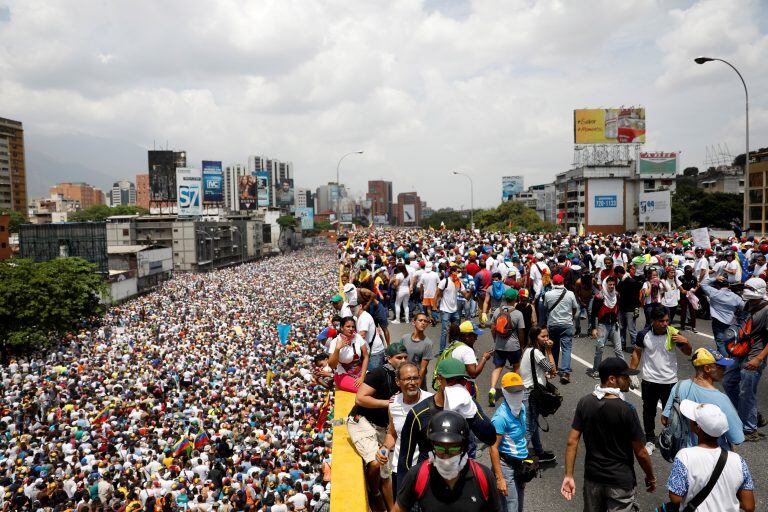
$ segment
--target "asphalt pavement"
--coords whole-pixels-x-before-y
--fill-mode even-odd
[[[564,398],[562,406],[555,415],[543,419],[549,426],[549,432],[541,432],[542,442],[545,448],[554,452],[557,457],[556,463],[544,465],[540,476],[526,485],[524,510],[552,512],[582,510],[582,500],[584,444],[580,442],[576,463],[575,474],[577,493],[573,501],[567,502],[559,492],[564,473],[564,456],[566,443],[576,404],[581,397],[592,392],[597,382],[585,373],[593,364],[595,342],[592,338],[576,338],[573,343],[571,384],[565,385],[554,380]],[[755,484],[756,510],[768,510],[768,500],[765,493],[768,488],[768,459],[765,455],[768,448],[768,438],[756,443],[745,443],[735,450],[745,458],[752,473]],[[656,449],[651,457],[658,483],[654,494],[647,493],[643,487],[644,474],[636,462],[636,474],[639,485],[637,501],[641,511],[651,511],[668,499],[666,483],[671,467]],[[697,324],[698,334],[687,331],[681,333],[691,342],[694,349],[701,347],[714,347],[710,321],[698,320]],[[488,406],[487,397],[493,365],[489,360],[477,383],[480,393],[478,397],[479,404],[490,417],[496,409]],[[694,372],[689,358],[678,351],[679,376],[680,380],[692,377]],[[478,356],[494,347],[490,333],[487,328],[474,347]],[[766,381],[762,380],[758,392],[758,406],[760,411],[768,412],[768,392]],[[391,339],[395,341],[412,328],[411,324],[390,324]],[[625,396],[637,409],[642,423],[642,404],[639,390],[632,390]],[[440,336],[440,325],[428,329],[427,334],[438,349]],[[490,457],[485,449],[479,460],[490,466]],[[611,357],[613,353],[612,347],[605,347],[603,358]],[[660,414],[658,410],[656,435],[661,432]],[[430,382],[433,368],[432,363],[428,374]],[[586,332],[586,321],[582,320],[583,331]],[[627,362],[631,354],[625,353]],[[768,435],[768,427],[762,430]],[[642,316],[638,321],[643,324]]]

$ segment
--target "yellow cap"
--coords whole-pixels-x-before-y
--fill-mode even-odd
[[[512,372],[507,372],[502,378],[502,387],[509,391],[514,391],[523,390],[524,388],[523,382],[521,377],[519,374]]]

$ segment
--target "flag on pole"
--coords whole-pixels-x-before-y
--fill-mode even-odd
[[[327,392],[325,400],[318,414],[318,417],[316,423],[316,428],[318,431],[323,429],[330,410],[330,392]]]
[[[209,443],[210,440],[208,435],[205,430],[201,430],[201,432],[196,436],[194,444],[194,449],[197,450],[201,449],[204,446]]]
[[[192,451],[192,446],[188,438],[185,436],[180,439],[173,447],[173,457],[177,457],[186,451]]]
[[[94,424],[100,424],[106,422],[109,418],[112,412],[112,410],[110,406],[106,406],[93,421]]]

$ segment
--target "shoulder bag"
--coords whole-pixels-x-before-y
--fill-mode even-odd
[[[695,512],[698,507],[703,503],[710,494],[722,473],[728,457],[728,452],[721,448],[719,457],[716,463],[712,473],[707,483],[690,501],[682,510],[679,505],[668,502],[663,504],[656,508],[656,512]]]
[[[534,386],[530,394],[530,400],[535,401],[537,410],[540,415],[544,417],[554,414],[562,404],[563,398],[556,386],[550,382],[546,380],[545,385],[541,385],[538,381],[535,357],[535,348],[532,348],[530,354],[531,371],[533,375]]]

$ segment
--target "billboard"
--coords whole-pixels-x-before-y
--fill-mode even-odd
[[[671,209],[670,190],[651,192],[643,192],[639,193],[639,210],[638,220],[642,223],[661,223],[668,224],[671,220]]]
[[[150,150],[148,153],[148,165],[150,196],[150,201],[157,202],[176,201],[177,196],[176,171],[176,167],[186,167],[186,153],[169,150]]]
[[[646,143],[645,108],[638,108],[618,109],[612,108],[610,109],[580,109],[574,110],[574,144],[605,144],[628,143]]]
[[[242,175],[238,177],[238,192],[239,210],[253,210],[257,208],[257,201],[258,193],[257,186],[258,180],[257,176],[252,174],[248,175]]]
[[[301,226],[302,230],[309,230],[314,229],[314,208],[308,207],[302,207],[296,208],[295,217],[300,218]]]
[[[276,193],[276,202],[277,206],[294,206],[294,179],[281,179],[277,188]]]
[[[590,226],[611,226],[622,225],[624,221],[624,183],[623,179],[591,179],[588,184],[588,197],[586,202],[587,210],[587,224]]]
[[[224,201],[223,190],[223,182],[222,161],[202,161],[203,193],[203,201],[206,203],[220,203]]]
[[[523,176],[503,176],[502,179],[502,200],[506,201],[511,197],[515,195],[520,194],[523,190],[524,184],[523,186],[524,180]]]
[[[203,189],[201,170],[192,168],[180,167],[176,169],[176,175],[178,211],[178,216],[197,216],[202,215]]]
[[[259,171],[255,173],[257,193],[257,203],[258,207],[269,207],[270,176],[268,171]]]
[[[673,177],[677,174],[678,166],[678,153],[674,152],[669,153],[659,152],[642,152],[639,154],[638,167],[638,173],[642,175],[660,175]]]
[[[415,204],[404,204],[402,208],[403,210],[403,217],[402,221],[405,225],[405,223],[415,223],[416,221]]]

